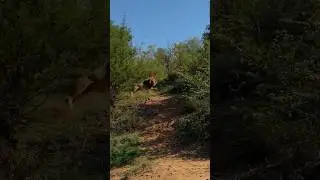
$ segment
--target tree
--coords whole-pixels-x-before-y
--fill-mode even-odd
[[[166,67],[168,73],[169,67],[169,58],[170,60],[169,54],[168,54],[166,49],[162,48],[157,48],[156,52],[155,53],[155,59],[161,63]]]
[[[131,46],[132,36],[130,33],[130,29],[123,25],[122,26],[116,25],[115,25],[111,21],[110,27],[111,31],[110,38],[110,72],[112,81],[111,82],[112,87],[117,91],[120,87],[121,88],[130,76],[131,75],[127,74],[132,72],[131,66],[130,68],[131,63],[134,59],[135,53],[135,49]]]

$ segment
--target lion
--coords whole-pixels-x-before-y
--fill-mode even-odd
[[[130,94],[134,95],[132,94],[135,93],[138,91],[143,90],[147,90],[155,88],[156,84],[157,86],[156,74],[155,72],[151,72],[149,75],[148,79],[139,84],[135,85],[133,92]]]

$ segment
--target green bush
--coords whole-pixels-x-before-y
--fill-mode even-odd
[[[194,112],[179,119],[175,124],[175,128],[177,132],[177,136],[181,141],[183,143],[205,142],[209,141],[210,135],[210,130],[209,132],[210,126],[210,116],[209,109],[201,109],[200,111]]]
[[[162,83],[168,85],[166,86],[171,88],[165,90],[167,93],[172,94],[178,97],[184,105],[184,108],[187,115],[177,120],[176,124],[177,136],[184,142],[194,143],[195,142],[207,142],[209,139],[209,120],[210,113],[209,109],[210,105],[209,99],[210,93],[210,81],[209,50],[209,38],[207,30],[203,35],[202,41],[198,41],[195,39],[191,39],[182,43],[175,45],[173,50],[175,59],[172,59],[171,63],[170,72],[167,77]],[[160,86],[165,86],[161,84]]]
[[[214,88],[212,92],[216,108],[214,113],[216,117],[213,125],[215,142],[223,142],[225,148],[233,149],[229,152],[222,155],[228,158],[227,166],[224,171],[228,171],[234,168],[248,174],[247,179],[262,179],[271,175],[271,179],[281,176],[285,179],[294,179],[299,176],[307,178],[305,164],[310,161],[316,160],[317,156],[315,152],[319,150],[319,125],[318,121],[319,113],[316,109],[319,103],[319,95],[317,79],[320,66],[315,61],[320,58],[316,37],[320,30],[314,28],[313,19],[320,16],[314,11],[320,4],[315,1],[297,1],[293,3],[288,1],[275,1],[259,0],[254,2],[250,1],[235,1],[233,5],[226,2],[222,3],[220,18],[216,22],[216,28],[213,34],[213,58]],[[264,167],[272,163],[279,164],[276,171],[264,168],[250,175],[246,170],[247,164],[256,167]],[[248,148],[249,144],[253,148]]]
[[[136,107],[118,106],[114,107],[116,108],[112,108],[110,118],[110,128],[111,132],[121,133],[135,130],[142,125],[145,121],[144,119],[137,114],[137,110]]]
[[[111,167],[114,167],[122,165],[130,162],[140,155],[141,151],[138,146],[139,144],[139,137],[135,134],[125,134],[127,135],[115,136],[117,137],[111,136],[110,145],[111,145],[110,152],[110,158],[111,156],[110,163]]]

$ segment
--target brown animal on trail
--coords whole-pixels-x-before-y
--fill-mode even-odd
[[[142,83],[139,84],[134,87],[134,92],[133,90],[132,94],[138,91],[147,89],[147,90],[151,89],[155,87],[157,83],[156,77],[156,73],[155,72],[151,72],[149,75],[149,78]]]
[[[106,70],[105,72],[105,66],[98,68],[91,73],[87,75],[84,75],[77,79],[68,97],[67,96],[67,101],[70,108],[73,108],[73,104],[78,100],[87,94],[91,92],[93,92],[106,93],[107,91],[108,86],[105,77]],[[110,88],[110,95],[111,95],[110,99],[110,103],[113,107],[114,105],[114,96],[115,96],[114,92],[112,88]]]

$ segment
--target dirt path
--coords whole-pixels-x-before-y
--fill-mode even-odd
[[[144,156],[149,161],[147,166],[141,170],[125,178],[123,176],[129,167],[125,167],[111,170],[111,179],[114,180],[126,179],[131,180],[147,180],[151,179],[160,180],[205,180],[209,179],[210,173],[210,161],[208,158],[204,158],[199,155],[199,149],[196,147],[185,147],[180,144],[178,140],[174,138],[174,129],[173,127],[175,120],[183,114],[183,105],[174,100],[175,99],[167,96],[158,95],[151,98],[140,107],[142,111],[146,116],[146,118],[150,118],[152,124],[139,132],[142,139],[141,147],[147,152]]]

